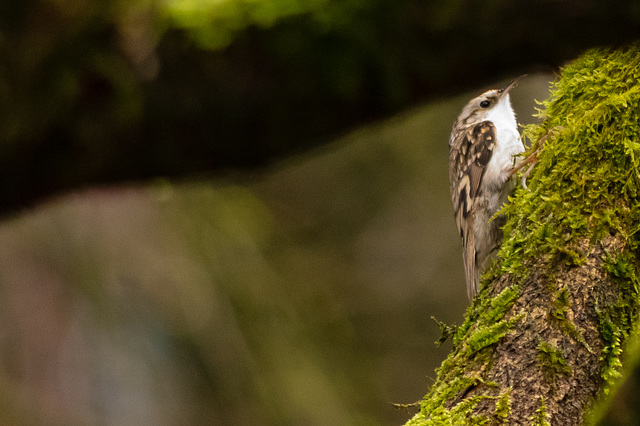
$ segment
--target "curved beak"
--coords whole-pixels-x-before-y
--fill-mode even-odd
[[[516,78],[509,83],[505,88],[501,89],[500,90],[501,97],[507,94],[510,90],[514,88],[520,80],[527,76],[528,75],[524,74]]]

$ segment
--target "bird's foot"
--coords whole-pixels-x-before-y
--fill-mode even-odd
[[[529,176],[538,161],[538,156],[543,147],[545,143],[557,130],[562,130],[561,126],[556,126],[548,131],[544,136],[539,139],[536,143],[538,146],[528,157],[524,159],[512,168],[509,173],[508,177],[510,178],[527,165],[529,165],[522,176],[521,181],[523,188],[528,189],[526,184],[526,180]]]

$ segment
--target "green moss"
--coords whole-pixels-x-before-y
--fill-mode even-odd
[[[569,293],[566,288],[562,288],[556,295],[553,304],[551,312],[551,316],[560,321],[563,321],[567,319],[568,310],[570,306]]]
[[[599,50],[591,51],[564,69],[561,77],[553,85],[550,99],[541,103],[546,108],[537,114],[546,120],[540,125],[525,126],[523,137],[531,141],[545,140],[539,161],[528,181],[528,190],[520,188],[505,211],[509,218],[505,230],[507,237],[500,256],[506,259],[502,266],[503,270],[511,272],[526,270],[523,263],[528,259],[560,260],[570,265],[580,265],[584,260],[584,254],[572,248],[579,237],[590,235],[600,237],[611,230],[629,230],[628,225],[635,223],[634,230],[638,229],[637,221],[639,213],[619,200],[636,200],[640,178],[639,174],[640,146],[638,139],[640,132],[640,87],[637,83],[640,72],[640,48],[636,45],[619,51]]]
[[[483,400],[494,400],[496,408],[493,417],[499,424],[507,424],[508,418],[511,411],[511,393],[512,389],[508,388],[505,392],[497,396],[485,395],[476,395],[462,400],[450,409],[443,405],[436,407],[431,411],[427,413],[421,412],[408,422],[407,425],[431,425],[435,426],[446,425],[477,425],[491,423],[489,417],[482,415],[475,415],[471,414],[473,409]],[[491,387],[495,387],[498,385],[487,383]]]
[[[613,337],[604,348],[601,355],[601,360],[603,363],[602,374],[605,384],[603,391],[605,395],[609,393],[610,388],[614,385],[616,380],[622,376],[621,370],[622,364],[620,358],[623,351],[622,346],[621,332],[618,327],[613,330]]]
[[[545,120],[539,125],[525,126],[523,137],[532,142],[530,152],[542,145],[538,162],[527,181],[528,189],[518,188],[504,211],[507,217],[504,242],[499,252],[500,261],[483,278],[483,283],[507,273],[514,284],[492,299],[486,298],[489,293],[484,287],[466,314],[465,320],[454,334],[454,351],[440,367],[437,380],[422,404],[422,411],[408,424],[467,424],[487,420],[470,416],[473,409],[482,398],[495,398],[495,391],[463,398],[469,386],[479,386],[478,371],[490,371],[493,346],[503,338],[522,317],[509,314],[519,294],[519,286],[533,269],[551,271],[558,266],[570,268],[584,264],[589,247],[583,242],[593,245],[610,235],[621,238],[624,245],[620,253],[609,253],[601,265],[619,288],[619,300],[601,300],[594,294],[598,318],[598,328],[604,347],[601,353],[602,373],[605,394],[620,374],[620,357],[629,336],[638,331],[636,326],[640,301],[639,267],[634,255],[640,251],[640,82],[640,43],[618,50],[592,50],[563,69],[560,78],[553,84],[550,98],[543,102],[538,115]],[[554,287],[550,289],[549,318],[566,334],[581,342],[591,351],[580,330],[570,319],[571,295],[568,289]],[[547,342],[541,342],[538,348],[538,361],[549,377],[571,374],[562,352]],[[540,397],[540,406],[531,419],[532,424],[548,425],[550,421],[544,398]],[[508,415],[499,399],[496,404],[496,414]],[[447,402],[456,402],[448,409]]]
[[[592,50],[562,70],[562,76],[553,84],[551,98],[543,103],[538,115],[545,119],[541,125],[526,126],[523,138],[533,141],[532,150],[537,148],[535,141],[545,139],[538,163],[528,181],[528,190],[518,189],[510,205],[504,209],[508,218],[505,230],[505,241],[499,254],[504,259],[500,272],[526,274],[527,266],[543,260],[543,265],[552,266],[555,261],[570,266],[582,264],[586,254],[576,248],[580,240],[586,238],[593,244],[608,235],[622,236],[625,246],[622,253],[611,253],[604,259],[603,268],[618,283],[620,296],[616,302],[598,301],[598,328],[605,347],[601,351],[602,373],[605,384],[602,392],[606,394],[620,375],[621,364],[620,359],[626,339],[637,326],[639,299],[638,263],[634,257],[640,247],[640,203],[638,190],[640,184],[640,58],[640,43],[616,51],[604,49]],[[555,296],[549,317],[565,332],[588,347],[579,329],[567,317],[570,299],[567,289],[561,289]]]
[[[532,426],[550,426],[549,419],[550,417],[546,410],[546,405],[544,397],[540,396],[540,406],[535,412],[530,421]]]
[[[614,418],[615,414],[608,416],[607,414],[616,410],[615,405],[617,398],[616,393],[626,380],[633,377],[640,366],[640,334],[636,327],[633,333],[628,337],[624,353],[624,361],[626,368],[618,370],[622,372],[623,377],[615,380],[615,383],[609,384],[603,393],[608,393],[610,397],[601,399],[600,402],[591,408],[585,417],[585,424],[590,425],[604,425],[609,423],[607,418]]]
[[[582,332],[576,324],[568,318],[568,314],[570,306],[570,298],[568,289],[566,287],[561,289],[556,293],[549,313],[551,322],[555,322],[558,328],[578,342],[582,344],[590,353],[594,353],[592,349],[585,339]]]
[[[477,375],[464,375],[465,370],[474,371],[490,369],[491,346],[498,342],[523,318],[522,314],[508,319],[507,315],[517,299],[519,291],[518,286],[509,286],[493,298],[476,298],[477,302],[468,309],[465,322],[458,328],[454,337],[455,349],[437,371],[437,380],[422,404],[421,411],[414,419],[421,419],[422,424],[479,424],[487,420],[485,417],[475,417],[470,414],[479,401],[485,399],[498,399],[495,395],[496,384],[487,382]],[[466,391],[482,386],[483,393],[465,398]],[[505,405],[508,401],[503,400],[501,413],[505,414]],[[453,401],[457,401],[450,409],[444,408]]]
[[[637,334],[639,330],[637,325],[639,304],[638,297],[638,266],[634,253],[628,251],[620,253],[607,253],[603,260],[603,269],[615,280],[619,287],[619,297],[615,303],[605,308],[598,307],[597,311],[600,334],[605,344],[601,354],[602,370],[601,374],[605,384],[602,390],[603,395],[607,395],[622,375],[622,367],[621,356],[625,348],[625,344],[631,334]]]
[[[511,286],[506,288],[499,294],[489,302],[489,309],[483,311],[480,317],[481,321],[487,324],[492,324],[502,319],[511,308],[517,299],[519,292],[518,286]]]
[[[509,416],[511,412],[511,394],[512,388],[510,388],[500,396],[496,403],[496,407],[495,416],[499,423],[507,423]]]
[[[553,385],[555,384],[556,377],[563,375],[572,375],[572,370],[566,363],[564,355],[561,350],[557,348],[548,342],[544,341],[540,341],[537,349],[538,351],[537,360],[547,380]]]
[[[498,295],[494,299],[481,297],[474,299],[474,303],[467,311],[464,323],[458,329],[454,336],[454,345],[458,345],[463,339],[469,339],[467,335],[473,327],[474,333],[481,333],[483,328],[494,326],[497,322],[501,321],[516,301],[519,293],[519,286],[511,286],[506,288]]]
[[[440,338],[434,343],[438,346],[440,346],[446,341],[453,338],[457,332],[458,328],[456,325],[449,325],[443,322],[438,320],[432,316],[431,319],[439,326],[441,334]]]
[[[483,349],[500,341],[513,327],[517,321],[524,317],[524,313],[509,320],[502,320],[494,324],[477,330],[477,331],[470,335],[466,342],[468,346],[470,354],[473,354]]]
[[[471,310],[472,314],[467,316],[467,319],[459,329],[455,336],[454,343],[458,344],[464,339],[468,355],[471,355],[486,347],[496,343],[505,336],[508,331],[512,329],[516,322],[520,320],[522,316],[515,317],[508,320],[504,318],[515,302],[519,293],[519,288],[516,286],[511,286],[504,289],[502,292],[492,299],[488,298],[479,298],[480,303]]]

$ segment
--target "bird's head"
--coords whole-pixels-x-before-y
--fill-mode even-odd
[[[509,94],[510,90],[514,88],[520,79],[524,77],[524,75],[512,81],[504,89],[494,89],[486,92],[468,102],[459,116],[457,122],[464,126],[475,124],[487,120],[493,121],[492,118],[502,114],[506,118],[512,118],[515,122],[515,115],[511,106]]]

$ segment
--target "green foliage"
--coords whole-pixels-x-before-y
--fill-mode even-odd
[[[561,350],[554,346],[550,343],[545,341],[540,341],[538,348],[538,353],[537,360],[548,379],[553,383],[558,375],[569,375],[573,372],[566,363],[564,355]]]
[[[548,262],[561,261],[569,265],[580,264],[585,255],[575,248],[579,238],[588,237],[594,243],[609,234],[621,234],[626,245],[623,253],[610,253],[605,257],[603,267],[618,283],[620,296],[616,302],[598,308],[600,334],[605,344],[601,354],[604,394],[608,394],[621,374],[624,344],[633,331],[638,315],[638,266],[634,254],[640,246],[638,235],[640,216],[639,182],[640,89],[640,44],[619,50],[593,50],[563,69],[562,76],[554,83],[551,98],[541,104],[546,108],[538,114],[546,121],[541,125],[530,125],[524,131],[523,136],[534,142],[544,138],[543,154],[528,182],[529,190],[518,190],[513,203],[505,209],[509,218],[505,231],[507,237],[501,253],[506,259],[502,271],[526,271],[525,264],[541,258]],[[579,330],[566,318],[568,294],[565,288],[556,294],[551,313],[565,331],[586,345]],[[553,353],[540,346],[540,358],[553,358]],[[561,371],[565,371],[562,363],[554,363]]]
[[[347,23],[355,13],[361,12],[365,5],[362,0],[351,0],[344,2],[336,3],[329,0],[224,0],[220,1],[202,0],[168,0],[160,4],[173,26],[188,30],[201,46],[208,49],[217,49],[225,47],[232,42],[237,33],[252,25],[265,28],[272,26],[281,20],[303,14],[311,16],[318,27],[327,29],[333,26]]]
[[[495,417],[497,418],[500,423],[506,423],[511,412],[511,394],[512,388],[510,388],[497,400],[496,405]]]
[[[640,179],[637,136],[640,131],[640,88],[637,84],[640,68],[639,46],[635,45],[619,51],[596,50],[589,52],[563,69],[562,76],[553,85],[550,99],[541,103],[546,108],[538,113],[545,121],[540,125],[531,125],[524,128],[523,137],[532,141],[545,140],[540,159],[528,181],[528,190],[520,188],[505,211],[510,218],[505,229],[506,237],[501,254],[508,260],[504,266],[505,270],[522,268],[523,259],[541,258],[563,261],[570,265],[581,263],[585,254],[571,248],[580,236],[592,235],[597,239],[609,231],[620,232],[630,237],[637,231],[640,214],[637,208],[637,188]],[[531,149],[537,148],[536,141]]]
[[[481,321],[487,324],[492,324],[503,318],[516,301],[519,294],[519,288],[516,286],[511,286],[506,288],[494,298],[490,300],[489,309],[483,309],[481,316]]]
[[[550,268],[559,264],[569,267],[583,265],[589,248],[585,241],[595,244],[610,235],[622,236],[624,243],[621,252],[609,253],[602,266],[619,287],[619,299],[614,302],[602,300],[595,293],[601,338],[605,344],[601,356],[605,395],[620,375],[621,359],[625,343],[636,328],[640,300],[638,296],[638,264],[634,256],[640,248],[640,196],[640,84],[640,43],[616,51],[604,49],[592,50],[563,69],[560,78],[553,84],[551,97],[543,103],[539,115],[545,122],[524,128],[523,137],[533,142],[529,152],[540,149],[539,160],[527,182],[528,189],[518,188],[504,212],[507,216],[504,241],[499,254],[502,260],[491,271],[492,278],[508,273],[519,282],[528,275],[530,268]],[[425,398],[421,414],[428,424],[434,409],[442,419],[443,396],[457,395],[460,389],[453,391],[442,383],[489,359],[489,346],[499,340],[509,328],[503,312],[511,306],[518,294],[517,287],[510,287],[492,301],[483,301],[483,292],[467,312],[466,319],[455,335],[456,351],[442,364],[436,384]],[[591,351],[578,328],[568,318],[571,297],[568,288],[552,289],[552,300],[548,318]],[[573,372],[561,351],[548,342],[540,341],[537,360],[550,380]],[[544,397],[540,396],[540,406],[530,420],[533,425],[550,425]]]
[[[584,338],[583,334],[579,327],[572,321],[568,318],[568,314],[570,306],[569,292],[567,288],[563,286],[555,295],[549,314],[550,320],[555,322],[558,327],[565,333],[581,344],[592,354],[593,350]]]
[[[501,254],[506,258],[504,270],[508,271],[515,267],[523,269],[526,260],[544,259],[548,262],[561,261],[569,265],[579,264],[585,255],[575,248],[580,237],[588,237],[595,242],[608,234],[620,234],[625,240],[625,253],[609,253],[604,263],[605,270],[620,284],[620,298],[611,308],[599,310],[600,333],[605,343],[602,358],[604,364],[603,375],[608,389],[619,375],[622,344],[629,335],[638,313],[638,266],[633,254],[640,246],[637,232],[640,221],[640,200],[638,196],[640,177],[640,145],[637,140],[640,133],[640,44],[619,50],[592,50],[562,70],[562,76],[554,83],[551,98],[541,104],[546,108],[539,115],[545,119],[544,124],[527,126],[523,136],[535,141],[545,138],[542,155],[528,183],[530,190],[520,189],[506,212],[510,218],[505,229],[506,239]],[[564,321],[567,297],[561,291],[554,302],[552,317]]]
[[[471,410],[483,399],[496,399],[495,395],[485,393],[467,398],[463,398],[467,391],[481,385],[488,389],[495,388],[496,384],[484,382],[479,376],[467,376],[463,373],[467,368],[472,369],[478,365],[486,365],[489,361],[490,347],[500,341],[524,316],[520,315],[509,318],[507,315],[518,295],[519,291],[517,285],[506,288],[494,298],[480,297],[475,299],[474,305],[468,309],[465,321],[458,329],[454,337],[455,350],[443,363],[437,371],[437,381],[423,401],[420,413],[409,424],[474,424],[486,421],[486,417],[474,417],[470,415]],[[509,401],[502,396],[497,399],[500,415],[505,415]],[[450,410],[446,408],[448,402],[462,397],[460,402],[454,405]]]
[[[454,336],[458,328],[454,325],[448,325],[445,323],[436,319],[434,316],[430,317],[434,320],[439,327],[441,332],[441,337],[434,343],[438,346],[442,345],[446,341]]]
[[[535,412],[531,419],[531,426],[551,426],[549,421],[550,417],[546,410],[546,405],[544,397],[540,396],[540,406]]]
[[[605,382],[603,393],[607,395],[615,385],[618,378],[622,377],[622,367],[621,356],[623,352],[625,343],[631,335],[639,331],[636,322],[638,315],[638,288],[637,263],[633,254],[625,251],[624,253],[610,254],[604,258],[604,268],[620,284],[620,296],[614,305],[608,309],[597,308],[599,319],[599,330],[605,345],[601,355],[601,360],[603,364],[602,376]]]
[[[493,299],[478,298],[474,299],[474,305],[467,309],[465,322],[459,327],[454,337],[454,345],[458,345],[463,339],[468,338],[467,334],[472,327],[477,331],[483,327],[492,326],[496,325],[502,320],[517,298],[519,291],[518,286],[510,286],[505,289]]]
[[[562,288],[557,294],[553,302],[553,306],[551,312],[551,316],[559,321],[563,321],[567,319],[568,310],[570,306],[569,293],[566,288]]]
[[[601,330],[603,331],[603,335],[609,335],[606,341],[607,343],[602,352],[601,357],[601,361],[603,362],[602,377],[604,379],[605,385],[603,389],[604,395],[608,394],[610,389],[614,386],[616,380],[622,376],[621,372],[622,364],[620,357],[623,353],[622,340],[622,333],[619,327],[611,322],[606,320],[601,323]]]
[[[136,0],[97,1],[24,0],[0,2],[0,52],[5,59],[0,66],[0,162],[0,184],[4,187],[0,210],[19,209],[45,196],[91,184],[191,175],[240,167],[256,168],[287,155],[316,146],[360,123],[371,122],[447,92],[495,78],[495,62],[509,56],[512,68],[530,63],[532,57],[519,45],[531,43],[525,32],[518,32],[520,40],[503,37],[495,18],[504,23],[517,22],[520,16],[545,12],[535,21],[537,32],[552,31],[565,47],[553,42],[541,50],[554,59],[581,48],[580,39],[572,29],[573,41],[556,34],[565,28],[548,20],[549,10],[524,3],[516,7],[498,1],[492,6],[444,2],[361,0]],[[459,58],[466,58],[475,67],[459,68]],[[563,14],[551,14],[562,23]]]
[[[478,403],[483,400],[494,400],[496,409],[493,418],[500,424],[505,424],[511,411],[511,393],[512,389],[508,388],[504,392],[497,396],[483,395],[478,395],[464,399],[449,409],[444,405],[435,408],[424,418],[416,416],[406,424],[409,425],[431,425],[435,426],[444,425],[468,425],[485,424],[490,423],[489,417],[482,415],[474,415],[470,413]],[[467,389],[474,387],[481,383],[493,387],[498,386],[490,383],[484,383],[479,379],[470,383]]]
[[[524,314],[508,320],[502,320],[494,324],[489,325],[485,328],[479,329],[470,335],[465,342],[468,346],[470,350],[470,354],[473,354],[485,348],[498,342],[512,329],[516,322],[523,318]]]

